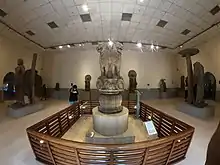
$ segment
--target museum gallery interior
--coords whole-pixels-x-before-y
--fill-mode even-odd
[[[220,159],[220,15],[220,0],[0,0],[0,149],[0,165],[175,165],[220,165]]]

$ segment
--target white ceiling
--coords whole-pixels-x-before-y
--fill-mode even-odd
[[[86,41],[101,41],[106,40],[109,38],[119,41],[136,42],[140,41],[144,43],[153,43],[173,48],[181,44],[209,27],[215,23],[220,21],[220,12],[213,16],[209,11],[217,5],[220,5],[220,0],[144,0],[144,2],[140,2],[140,0],[0,0],[0,9],[4,10],[8,15],[0,19],[30,39],[40,44],[44,47],[74,43],[78,43]],[[79,14],[86,14],[90,13],[92,21],[90,22],[82,22]],[[122,13],[133,13],[131,21],[121,21]],[[163,28],[155,26],[159,20],[164,20],[168,22],[167,25]],[[53,21],[60,27],[52,30],[46,23]],[[89,8],[89,12],[84,12],[82,9],[82,4],[87,4]],[[183,35],[180,33],[186,29],[192,30],[188,35]],[[36,35],[30,36],[25,32],[29,30],[33,31]],[[4,29],[2,25],[0,25],[0,31],[4,34]]]

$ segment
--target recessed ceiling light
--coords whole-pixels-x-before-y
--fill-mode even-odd
[[[83,6],[82,4],[82,9],[86,12],[88,12],[89,8],[88,9],[88,5],[84,4]]]
[[[68,45],[66,46],[69,48],[72,46]]]
[[[156,47],[152,44],[150,48],[151,48],[152,50]]]
[[[108,46],[113,46],[114,43],[109,39],[107,40],[109,40],[108,44],[110,45]]]
[[[140,0],[141,3],[145,1],[144,0]]]
[[[83,44],[79,44],[80,48],[82,45]]]
[[[59,49],[62,49],[63,47],[64,46],[59,46]]]
[[[138,42],[140,43],[138,43],[135,45],[139,48],[142,48],[142,43]]]
[[[180,48],[183,48],[183,45],[181,45]]]

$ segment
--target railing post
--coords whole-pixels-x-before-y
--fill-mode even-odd
[[[79,158],[77,149],[75,148],[74,150],[76,158],[77,164],[80,165],[81,165]]]
[[[167,160],[166,165],[168,165],[169,161],[171,156],[176,143],[176,140],[174,140],[172,144],[172,147]]]
[[[147,149],[146,147],[145,154],[143,162],[143,165],[147,164],[146,163],[149,151],[148,147]]]
[[[51,150],[50,146],[48,141],[46,141],[47,149],[48,147],[49,154],[54,165],[56,165],[56,163]]]
[[[114,155],[113,151],[110,151],[110,165],[114,165],[114,158],[115,160]]]

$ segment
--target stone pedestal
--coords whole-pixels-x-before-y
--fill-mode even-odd
[[[99,111],[98,107],[95,107],[93,110],[93,129],[98,133],[105,136],[114,136],[122,134],[127,131],[128,127],[128,118],[129,112],[127,108],[123,107],[122,111],[120,113],[110,114],[105,114]]]
[[[16,118],[22,117],[30,114],[35,113],[43,109],[44,107],[44,105],[43,104],[39,102],[39,103],[34,104],[32,105],[28,105],[23,107],[17,108],[13,107],[9,107],[8,112],[7,110],[7,115],[11,117]]]
[[[100,107],[99,108],[100,111],[106,114],[118,113],[118,112],[122,111],[122,107],[121,105],[122,101],[122,97],[121,94],[101,94],[99,98]]]
[[[85,140],[87,143],[100,144],[130,144],[135,142],[135,137],[131,128],[128,128],[127,131],[122,134],[114,136],[104,136],[98,133],[93,129],[90,129],[86,135]]]
[[[202,119],[208,119],[214,117],[215,113],[215,106],[211,105],[209,105],[203,108],[199,108],[192,105],[188,104],[184,102],[185,103],[182,103],[177,106],[177,110],[184,113],[188,114],[188,115]]]

